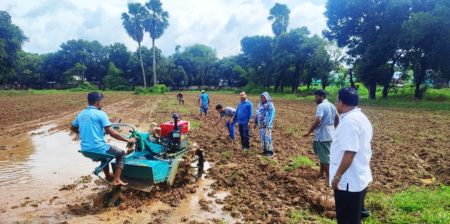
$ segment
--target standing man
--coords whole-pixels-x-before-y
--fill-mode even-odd
[[[326,91],[322,89],[314,91],[315,102],[318,106],[317,107],[314,121],[311,125],[307,133],[302,136],[307,137],[314,132],[313,150],[318,157],[320,162],[320,169],[319,173],[318,178],[323,178],[324,173],[326,180],[329,176],[330,150],[331,143],[333,139],[335,132],[335,128],[339,122],[339,118],[336,112],[335,106],[326,99]]]
[[[236,111],[234,108],[230,107],[225,107],[225,108],[220,104],[219,103],[216,107],[216,111],[219,113],[219,117],[214,126],[218,126],[217,125],[223,117],[227,117],[226,124],[226,126],[229,132],[229,135],[232,141],[234,142],[235,137],[234,128],[235,123],[233,122],[233,118]]]
[[[336,136],[331,144],[330,167],[330,177],[329,184],[334,188],[334,194],[337,220],[339,224],[344,223],[352,223],[350,224],[360,223],[362,209],[367,186],[372,180],[372,176],[370,166],[370,161],[372,153],[371,146],[373,131],[371,123],[358,107],[359,99],[357,91],[351,88],[341,88],[338,93],[338,97],[336,107],[340,115],[340,123],[336,130]]]
[[[210,100],[208,94],[204,91],[206,90],[201,90],[201,94],[199,98],[198,99],[198,103],[200,106],[200,117],[204,112],[206,118],[207,116],[207,112],[210,105]]]
[[[238,123],[238,127],[241,139],[241,143],[243,151],[248,151],[249,149],[249,141],[250,137],[249,132],[249,123],[251,119],[253,116],[253,105],[250,100],[248,100],[245,92],[241,92],[240,95],[240,101],[237,106],[235,115],[233,123]]]
[[[94,152],[104,154],[110,154],[116,156],[116,159],[114,175],[111,175],[108,166],[103,170],[107,179],[112,181],[112,185],[127,185],[120,178],[124,165],[125,155],[126,155],[124,151],[114,146],[107,144],[104,137],[104,130],[114,138],[131,144],[136,142],[136,139],[132,138],[127,139],[116,132],[111,126],[112,125],[106,113],[102,111],[101,112],[103,95],[96,92],[92,92],[88,94],[87,98],[89,106],[78,114],[72,123],[71,130],[80,135],[80,139],[81,151]]]

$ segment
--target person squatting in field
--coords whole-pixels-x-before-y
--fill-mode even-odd
[[[256,110],[255,123],[254,128],[259,127],[259,131],[261,142],[261,147],[263,151],[262,153],[266,156],[273,156],[272,133],[275,115],[275,108],[271,98],[268,92],[265,92],[260,95],[260,101]]]

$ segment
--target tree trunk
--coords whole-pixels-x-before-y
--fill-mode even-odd
[[[156,53],[155,44],[155,40],[153,37],[152,41],[153,55],[153,84],[155,87],[156,83],[156,55],[155,51]]]
[[[383,84],[383,88],[382,95],[383,99],[387,99],[388,97],[389,83],[385,83]]]
[[[141,48],[140,42],[138,42],[138,47],[139,51],[140,61],[142,72],[143,79],[144,83],[144,88],[147,88],[145,73],[142,59]]]
[[[281,81],[279,78],[275,83],[274,87],[274,91],[275,93],[278,92],[280,85]]]
[[[416,100],[421,100],[423,97],[423,89],[420,88],[421,83],[416,83],[415,86],[415,96]]]
[[[351,88],[356,89],[355,82],[354,84],[353,78],[353,74],[352,69],[349,69],[349,74],[350,78],[349,76],[350,80]]]
[[[369,99],[374,100],[376,99],[376,83],[377,82],[373,81],[369,83]]]

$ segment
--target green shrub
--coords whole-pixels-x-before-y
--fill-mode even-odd
[[[122,75],[122,73],[120,69],[119,69],[111,62],[108,67],[108,70],[106,75],[103,79],[103,83],[105,88],[109,90],[119,91],[122,90],[131,90],[132,88],[129,83]]]
[[[163,84],[159,84],[149,88],[139,87],[135,87],[134,92],[135,95],[155,94],[160,94],[164,93],[168,91],[168,87]]]
[[[95,91],[99,89],[98,88],[96,85],[92,84],[87,81],[85,81],[83,82],[79,84],[78,84],[76,88],[70,89],[70,91],[77,92],[91,91]]]
[[[317,164],[308,157],[304,156],[299,156],[290,160],[292,160],[292,163],[285,167],[285,171],[290,172],[300,167],[313,167]]]

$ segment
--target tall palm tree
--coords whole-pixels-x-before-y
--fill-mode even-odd
[[[153,58],[153,84],[156,85],[156,57],[155,40],[162,36],[162,35],[169,24],[168,20],[169,16],[168,12],[163,10],[161,0],[151,0],[145,4],[148,13],[146,18],[144,27],[146,32],[149,32],[150,36],[152,40]]]
[[[139,3],[128,3],[128,13],[122,13],[123,25],[128,34],[134,41],[138,42],[138,47],[142,72],[143,79],[145,89],[147,86],[145,74],[142,57],[141,50],[141,42],[143,41],[144,33],[144,25],[146,17],[145,18],[146,13],[147,15],[145,7]]]

